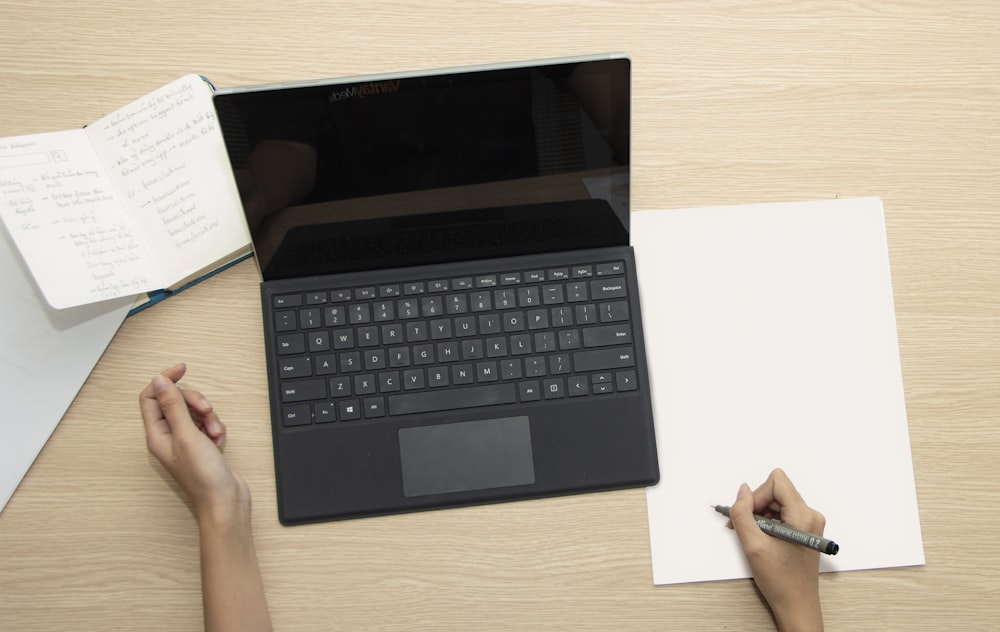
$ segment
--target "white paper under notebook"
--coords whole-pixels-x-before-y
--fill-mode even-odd
[[[64,308],[166,288],[174,289],[249,252],[249,232],[216,118],[210,85],[197,75],[185,75],[84,128],[0,139],[0,215],[49,305]]]
[[[0,227],[0,331],[0,379],[3,385],[3,413],[0,417],[0,511],[5,506],[71,404],[123,321],[133,301],[132,297],[64,310],[49,308],[39,295],[6,232]]]
[[[827,517],[826,535],[841,545],[838,556],[821,556],[822,572],[920,565],[924,559],[905,408],[882,202],[877,197],[826,201],[636,212],[631,215],[631,240],[635,248],[652,385],[661,482],[647,491],[654,584],[666,584],[751,577],[736,537],[710,505],[731,504],[742,481],[755,489],[775,466],[785,469],[807,502]]]

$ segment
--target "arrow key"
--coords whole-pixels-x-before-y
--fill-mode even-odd
[[[619,371],[615,373],[617,391],[619,392],[632,391],[637,390],[637,381],[635,371],[631,370],[624,371]]]

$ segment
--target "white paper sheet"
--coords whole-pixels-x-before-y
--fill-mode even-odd
[[[3,385],[3,413],[0,417],[0,511],[4,507],[67,410],[126,316],[134,297],[63,310],[51,309],[43,301],[6,231],[0,226],[0,322],[0,381]]]
[[[820,556],[823,572],[924,564],[899,358],[888,254],[881,202],[877,197],[802,203],[769,204],[632,213],[631,236],[636,253],[646,341],[652,382],[661,482],[647,491],[654,584],[666,584],[750,577],[735,535],[709,505],[731,504],[742,481],[756,488],[775,466],[784,468],[809,504],[827,516],[826,535],[841,546],[838,556]]]

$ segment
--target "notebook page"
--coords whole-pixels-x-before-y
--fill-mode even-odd
[[[123,107],[87,128],[96,151],[105,164],[137,230],[165,281],[160,287],[174,286],[248,246],[250,238],[215,113],[210,87],[201,77],[192,74],[180,78]]]
[[[138,293],[162,287],[162,280],[132,226],[128,216],[83,129],[0,139],[0,215],[48,303],[59,309]]]

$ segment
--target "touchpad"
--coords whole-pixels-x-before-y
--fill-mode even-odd
[[[535,481],[529,421],[528,416],[518,416],[400,429],[399,434],[404,496],[409,497],[531,484]]]

